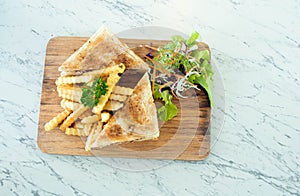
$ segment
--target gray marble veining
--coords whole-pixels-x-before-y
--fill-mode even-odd
[[[296,0],[279,1],[275,0],[265,1],[251,0],[174,1],[168,0],[156,1],[79,1],[18,1],[0,0],[0,85],[1,89],[0,106],[0,195],[7,195],[143,195],[300,195],[300,68],[299,64],[300,48],[300,2]],[[188,34],[193,30],[199,31],[204,41],[211,46],[213,56],[224,81],[226,98],[225,119],[222,132],[208,159],[198,162],[170,161],[152,161],[158,165],[163,164],[164,166],[154,170],[142,172],[130,172],[111,167],[107,163],[108,159],[99,160],[92,157],[81,157],[46,155],[39,150],[36,143],[39,106],[45,51],[48,40],[54,36],[65,35],[90,36],[100,25],[106,25],[115,33],[134,27],[150,25],[170,27]],[[116,158],[116,162],[126,162]],[[149,164],[146,160],[139,164]]]

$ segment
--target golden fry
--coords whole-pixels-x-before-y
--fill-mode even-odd
[[[87,108],[82,105],[83,106],[81,106],[71,114],[66,119],[62,124],[60,127],[61,130],[65,131],[67,127],[68,128],[73,122],[75,122],[79,116],[83,113],[89,109]]]
[[[111,74],[108,78],[107,80],[107,84],[108,88],[106,94],[100,97],[98,105],[94,107],[92,111],[93,113],[100,114],[103,109],[103,108],[108,100],[109,96],[110,97],[112,90],[118,81],[119,81],[120,77],[116,72],[115,74]]]
[[[127,98],[127,96],[123,95],[111,94],[110,98],[109,99],[121,102],[125,102]]]
[[[76,128],[70,127],[72,128],[66,128],[65,134],[69,135],[78,136],[88,136],[90,131],[90,129],[92,125],[93,124],[89,124],[89,127],[80,128]]]
[[[87,75],[83,76],[74,76],[60,77],[55,81],[57,82],[55,82],[57,86],[65,84],[73,84],[82,83],[86,83],[92,80],[94,78],[90,75]]]
[[[99,117],[96,113],[96,115],[86,117],[81,120],[81,123],[90,124],[90,123],[94,123],[98,121],[99,121]]]
[[[81,131],[82,133],[82,129],[76,128],[70,127],[72,128],[66,128],[65,133],[65,134],[70,135],[78,136]]]
[[[107,112],[106,112],[102,112],[101,115],[101,122],[108,122],[109,118],[110,120],[111,114]]]
[[[59,97],[63,97],[62,98],[71,100],[76,102],[80,102],[81,94],[82,94],[81,89],[80,87],[75,87],[67,85],[61,85],[57,87],[57,89]]]
[[[76,128],[83,129],[86,124],[84,124],[78,121],[77,120],[74,124],[74,128]]]
[[[91,132],[93,127],[93,123],[89,123],[91,124],[85,124],[84,129],[83,127],[83,132],[84,136],[88,136],[90,132]]]
[[[88,110],[82,114],[77,118],[82,119],[83,119],[94,114],[92,112],[91,110]]]
[[[74,111],[75,110],[79,108],[81,104],[80,104],[76,102],[71,101],[66,99],[62,99],[61,103],[61,107],[65,109]]]
[[[86,141],[85,149],[86,151],[90,151],[91,150],[91,146],[95,141],[98,135],[102,130],[103,124],[102,122],[98,122],[98,125],[96,124],[95,123],[91,129],[91,132],[90,132]]]
[[[123,107],[123,103],[116,101],[111,100],[107,102],[103,109],[106,110],[110,111],[114,111],[118,110]]]
[[[63,77],[64,76],[72,76],[77,75],[76,72],[77,71],[63,71],[59,74]]]
[[[94,78],[96,77],[100,77],[98,76],[102,77],[100,78],[107,77],[111,74],[119,73],[123,73],[124,72],[126,67],[125,66],[125,65],[121,63],[122,64],[113,65],[106,67],[105,68],[100,70],[96,70],[84,73],[84,74],[81,75],[84,76],[93,76]]]
[[[55,117],[47,123],[46,123],[44,127],[45,129],[45,131],[49,131],[52,130],[60,124],[71,112],[70,110],[66,110],[60,113]]]

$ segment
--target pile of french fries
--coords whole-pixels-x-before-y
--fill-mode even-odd
[[[60,104],[63,109],[64,110],[44,125],[45,131],[51,131],[60,125],[59,129],[68,135],[79,136],[89,136],[87,140],[90,144],[94,139],[95,133],[99,133],[102,129],[104,124],[108,122],[111,117],[111,113],[118,110],[123,107],[124,103],[129,95],[132,93],[133,89],[119,86],[116,85],[120,78],[119,74],[123,73],[125,70],[125,65],[121,63],[122,64],[113,64],[101,70],[96,70],[84,72],[80,75],[61,75],[56,81],[57,90],[58,94],[62,99]],[[101,96],[97,105],[92,108],[85,107],[80,101],[82,93],[82,88],[83,84],[91,85],[94,80],[100,76],[106,83],[108,87],[106,94]],[[86,146],[86,150],[90,150],[88,143]]]

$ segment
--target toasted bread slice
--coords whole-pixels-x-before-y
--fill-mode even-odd
[[[116,65],[121,63],[125,64],[126,68],[141,68],[146,69],[148,68],[147,64],[128,48],[128,46],[120,41],[112,32],[107,29],[102,27],[93,35],[76,51],[59,67],[59,71],[60,71],[62,75],[77,75],[90,70],[98,70],[108,66],[112,65],[112,60]]]
[[[139,141],[146,140],[155,139],[159,137],[159,131],[157,118],[156,109],[152,95],[149,78],[147,72],[134,89],[132,95],[128,98],[123,107],[123,108],[117,111],[103,128],[103,129],[97,136],[94,142],[89,145],[93,148],[101,148],[112,144],[133,141]]]

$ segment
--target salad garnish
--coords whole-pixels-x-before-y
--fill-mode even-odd
[[[164,103],[164,105],[158,109],[159,118],[164,121],[170,120],[177,115],[178,109],[172,102],[173,95],[176,98],[186,98],[188,97],[182,94],[187,90],[193,88],[199,90],[203,89],[207,92],[211,107],[213,105],[212,98],[212,88],[213,80],[212,78],[213,74],[212,67],[210,63],[210,50],[199,50],[197,41],[199,37],[199,33],[194,31],[188,39],[184,39],[183,37],[178,35],[172,36],[172,41],[163,46],[164,47],[155,48],[151,45],[147,47],[151,50],[145,57],[151,69],[152,91],[155,99],[161,99]],[[154,49],[157,54],[155,55],[151,54]]]
[[[98,103],[101,96],[106,94],[108,86],[107,85],[105,81],[100,77],[97,77],[93,82],[91,86],[87,86],[89,85],[86,83],[84,85],[82,89],[82,95],[80,100],[82,104],[86,107],[93,108],[91,107],[97,106]]]

